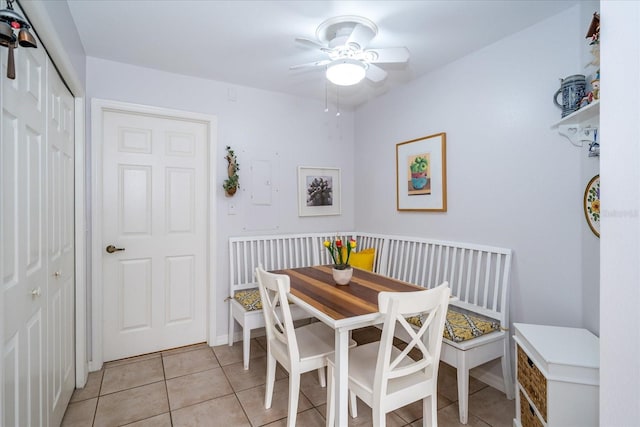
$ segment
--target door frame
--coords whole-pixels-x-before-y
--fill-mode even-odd
[[[143,114],[163,118],[172,118],[200,122],[207,126],[208,173],[206,178],[208,185],[207,246],[208,254],[207,258],[208,266],[206,276],[207,302],[206,310],[207,316],[207,343],[211,346],[215,344],[216,316],[214,312],[216,291],[214,278],[216,269],[216,252],[215,239],[211,235],[216,232],[216,199],[215,188],[216,166],[215,157],[217,145],[217,117],[212,115],[116,101],[93,98],[91,102],[91,195],[92,217],[91,232],[92,237],[91,250],[91,262],[92,268],[91,283],[91,344],[92,352],[89,362],[89,371],[101,370],[103,362],[103,336],[102,327],[103,317],[102,306],[103,302],[102,263],[102,239],[102,153],[103,115],[105,111]]]

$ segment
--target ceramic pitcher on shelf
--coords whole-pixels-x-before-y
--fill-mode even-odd
[[[576,111],[580,108],[580,102],[585,95],[586,85],[586,76],[579,74],[569,76],[561,80],[561,88],[554,94],[553,101],[555,105],[562,109],[562,118]],[[562,93],[562,104],[558,103],[557,96]]]

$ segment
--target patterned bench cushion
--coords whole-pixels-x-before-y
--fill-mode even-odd
[[[251,311],[260,310],[263,308],[262,306],[259,289],[249,289],[247,290],[238,291],[234,294],[234,298],[243,306],[246,311]]]
[[[461,342],[481,336],[500,329],[500,324],[496,320],[484,317],[459,308],[449,307],[446,318],[443,336],[447,339],[457,342]],[[411,324],[418,327],[422,326],[421,316],[413,316],[406,319]]]
[[[260,297],[259,289],[249,289],[235,292],[234,297],[244,308],[245,310],[249,311],[262,310],[262,305]]]

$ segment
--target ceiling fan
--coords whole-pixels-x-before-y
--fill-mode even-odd
[[[316,31],[317,40],[300,37],[295,39],[298,43],[315,48],[326,54],[329,58],[308,63],[291,66],[290,70],[306,68],[326,68],[326,77],[335,84],[345,86],[353,85],[361,81],[365,77],[373,82],[384,81],[388,72],[374,64],[385,63],[406,63],[409,59],[409,50],[405,47],[367,49],[368,44],[378,33],[378,27],[367,18],[349,15],[330,18],[319,25]]]

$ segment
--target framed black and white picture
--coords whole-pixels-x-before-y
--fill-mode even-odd
[[[299,216],[341,215],[341,210],[340,169],[335,168],[311,167],[301,166],[298,169],[298,204]]]

